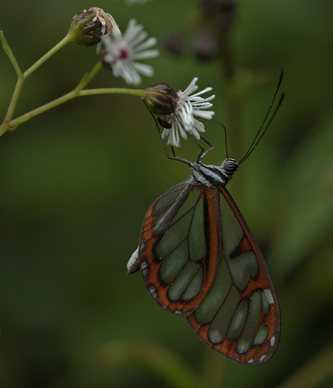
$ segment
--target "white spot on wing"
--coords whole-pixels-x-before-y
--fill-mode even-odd
[[[151,286],[149,286],[148,290],[154,299],[156,299],[158,295],[157,294],[155,287]]]
[[[246,352],[246,345],[244,344],[240,345],[238,345],[238,353],[242,354]]]
[[[266,358],[266,355],[262,355],[259,359],[260,363],[261,362]]]
[[[273,347],[275,343],[275,339],[276,339],[274,335],[273,335],[270,340],[270,344],[272,348]]]
[[[252,358],[248,360],[248,363],[251,364],[254,362],[254,359]]]
[[[127,264],[127,268],[129,274],[130,273],[134,272],[139,269],[139,246],[134,252],[129,260]]]
[[[274,300],[271,292],[269,289],[263,289],[263,291],[269,304],[274,304]]]
[[[145,262],[142,262],[140,267],[141,269],[142,276],[146,277],[147,276],[149,271],[148,270],[148,266],[147,262],[143,261]]]

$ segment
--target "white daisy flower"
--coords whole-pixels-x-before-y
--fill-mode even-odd
[[[166,122],[169,127],[165,127],[162,133],[162,138],[168,136],[169,138],[167,144],[176,147],[180,147],[180,136],[186,140],[188,133],[192,135],[198,140],[200,139],[200,132],[205,132],[205,125],[194,117],[194,116],[208,120],[212,119],[215,112],[213,111],[204,111],[202,110],[211,108],[213,104],[209,102],[216,97],[212,95],[206,98],[202,98],[201,95],[212,90],[212,88],[208,87],[203,90],[193,94],[198,88],[196,84],[199,78],[194,78],[185,90],[176,92],[177,98],[175,101],[175,107],[174,112],[170,114],[169,118]]]
[[[102,53],[104,62],[110,66],[113,72],[114,76],[123,78],[127,84],[138,85],[141,83],[140,73],[145,76],[150,77],[154,74],[153,68],[149,65],[134,61],[153,58],[159,56],[159,51],[155,49],[154,50],[150,50],[157,42],[156,38],[151,37],[147,39],[148,35],[143,29],[143,26],[136,23],[134,19],[130,20],[127,28],[124,34],[111,37],[112,36],[106,36],[102,38],[102,44],[98,49],[98,53]]]

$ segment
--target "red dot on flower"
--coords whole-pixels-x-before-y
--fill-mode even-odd
[[[124,48],[122,48],[121,50],[120,48],[120,52],[119,59],[126,60],[129,56],[129,55],[128,51]]]

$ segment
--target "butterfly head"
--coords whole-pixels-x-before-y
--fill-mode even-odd
[[[225,174],[229,176],[229,178],[230,180],[233,174],[238,168],[239,164],[235,159],[231,158],[227,158],[221,162],[221,169],[223,170]]]

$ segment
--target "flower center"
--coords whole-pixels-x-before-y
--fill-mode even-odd
[[[124,48],[120,48],[119,53],[119,57],[117,57],[121,60],[127,60],[129,57],[129,53],[127,49],[123,47]]]
[[[184,94],[180,91],[179,91],[175,94],[177,94],[177,98],[175,102],[175,110],[178,109],[176,110],[182,109],[185,104],[185,98]]]

